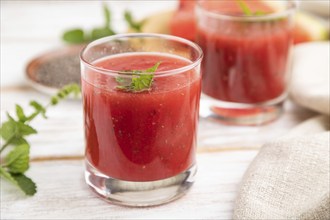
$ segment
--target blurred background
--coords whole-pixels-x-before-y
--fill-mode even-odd
[[[102,9],[102,3],[106,3],[111,11],[112,23],[113,29],[118,33],[126,32],[128,28],[124,18],[124,11],[129,10],[137,21],[145,18],[151,15],[162,17],[162,12],[167,11],[173,11],[177,10],[180,2],[175,0],[147,1],[61,1],[42,0],[44,1],[1,1],[1,87],[22,84],[25,80],[24,75],[26,64],[34,57],[46,51],[63,46],[62,35],[64,31],[73,28],[81,28],[89,30],[104,23],[104,17]],[[330,4],[328,0],[300,0],[300,10],[310,13],[317,17],[312,17],[312,24],[310,21],[310,17],[304,18],[302,23],[313,32],[320,21],[322,26],[329,29],[329,24]],[[157,27],[157,21],[150,30],[158,31],[163,27]],[[318,33],[312,33],[316,39]],[[320,19],[315,22],[315,18]]]

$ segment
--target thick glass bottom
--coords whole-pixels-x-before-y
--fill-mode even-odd
[[[141,182],[125,181],[112,178],[101,173],[93,167],[87,162],[86,163],[85,180],[92,189],[96,193],[103,198],[108,201],[115,204],[127,206],[140,207],[152,206],[164,204],[179,198],[188,192],[191,186],[193,185],[197,168],[195,164],[189,169],[173,177],[161,180],[145,182]]]
[[[240,125],[249,125],[253,126],[266,124],[271,122],[275,120],[280,116],[283,111],[283,104],[286,94],[283,95],[275,99],[268,101],[264,103],[252,104],[237,103],[221,101],[217,100],[206,95],[202,94],[201,100],[200,111],[200,116],[206,118],[211,118],[227,124]]]

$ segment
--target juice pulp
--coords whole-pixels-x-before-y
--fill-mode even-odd
[[[101,74],[91,70],[87,70],[82,78],[86,148],[86,157],[89,163],[100,172],[113,178],[129,181],[152,181],[172,177],[190,168],[195,162],[196,135],[197,129],[200,92],[200,73],[193,70],[171,75],[156,75],[160,71],[171,70],[186,66],[190,61],[174,56],[168,56],[163,54],[131,53],[127,55],[112,56],[93,63],[99,68],[122,71],[129,70],[143,70],[151,67],[161,60],[161,63],[155,74],[151,90],[137,93],[124,91],[116,89],[117,84],[114,77],[105,74]]]
[[[197,29],[197,41],[202,48],[204,53],[204,60],[202,65],[203,77],[202,87],[203,93],[213,98],[223,101],[243,103],[258,103],[268,101],[276,98],[282,95],[285,91],[287,87],[287,74],[289,54],[292,42],[292,29],[291,22],[286,18],[281,18],[277,20],[259,21],[236,21],[217,18],[219,20],[210,20],[204,24],[199,24]],[[236,1],[210,1],[214,11],[229,15],[242,15],[242,9],[238,7]],[[262,4],[262,1],[245,1],[249,6],[252,11],[260,11],[271,13],[272,9]]]

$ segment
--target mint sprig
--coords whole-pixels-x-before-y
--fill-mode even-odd
[[[65,31],[62,36],[62,40],[67,43],[70,44],[76,44],[87,43],[94,40],[104,37],[109,36],[116,34],[116,33],[113,29],[111,23],[112,19],[111,18],[111,12],[109,8],[106,3],[103,3],[103,7],[104,25],[99,27],[96,27],[89,31],[84,30],[81,28],[76,28]],[[145,20],[139,21],[135,21],[133,17],[131,12],[126,10],[124,13],[124,18],[128,26],[133,30],[137,32],[142,32],[142,28],[145,22]]]
[[[130,78],[120,77],[116,77],[116,81],[118,84],[118,86],[116,86],[117,89],[122,90],[129,92],[140,92],[150,90],[152,85],[153,81],[154,74],[158,68],[161,62],[158,62],[153,66],[145,70],[136,70],[126,71],[122,73],[124,74],[128,73],[131,75]]]
[[[7,112],[8,120],[1,125],[0,132],[1,137],[4,142],[0,149],[1,162],[0,167],[0,177],[5,179],[18,187],[27,195],[34,195],[36,192],[36,184],[28,177],[23,174],[29,169],[29,161],[30,145],[26,139],[27,136],[38,133],[36,132],[38,131],[29,125],[31,121],[39,115],[46,119],[46,111],[49,106],[57,105],[60,100],[67,98],[70,94],[74,94],[76,97],[80,92],[80,86],[76,84],[70,84],[60,89],[58,93],[52,97],[50,102],[44,106],[36,101],[31,101],[30,105],[34,110],[31,114],[27,115],[24,110],[20,105],[16,105],[16,119]],[[7,147],[13,148],[3,157],[1,155]]]
[[[111,12],[107,5],[104,2],[103,6],[104,24],[104,25],[100,27],[93,28],[90,32],[86,31],[82,30],[84,29],[78,28],[72,29],[64,32],[62,38],[66,43],[73,44],[77,44],[89,42],[97,39],[115,34],[115,31],[112,29],[111,24]]]
[[[142,32],[142,28],[145,22],[145,20],[143,20],[139,22],[134,20],[134,19],[131,12],[126,10],[124,14],[125,21],[126,21],[129,27],[133,30],[137,32]]]

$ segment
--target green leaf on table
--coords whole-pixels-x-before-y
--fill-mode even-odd
[[[0,167],[0,176],[6,179],[12,183],[17,184],[16,180],[12,177],[12,175],[8,172],[1,166]]]
[[[91,33],[91,40],[95,40],[103,37],[110,36],[115,34],[113,30],[112,30],[108,27],[102,27],[100,28],[94,28]]]
[[[24,173],[29,167],[29,152],[30,148],[28,144],[23,144],[16,147],[11,151],[9,153],[4,159],[5,163],[5,167],[9,170],[10,173]]]
[[[37,192],[37,188],[35,183],[29,178],[23,174],[11,174],[12,178],[15,179],[15,180],[17,184],[23,192],[27,195],[33,195]]]
[[[23,144],[29,144],[27,140],[24,138],[19,136],[18,138],[17,136],[11,140],[10,143],[12,145],[17,146]]]
[[[103,9],[105,21],[105,27],[110,27],[111,21],[111,13],[106,3],[103,4]]]
[[[125,21],[126,21],[130,28],[137,31],[137,32],[141,32],[142,30],[142,26],[143,28],[144,21],[139,21],[141,22],[134,21],[132,14],[130,11],[125,11],[124,14]]]
[[[79,85],[77,84],[68,84],[60,89],[57,93],[57,94],[51,97],[51,101],[50,104],[52,105],[56,105],[60,100],[65,98],[71,94],[75,95],[73,96],[77,98],[80,93],[81,89]]]
[[[24,123],[27,119],[27,118],[22,107],[20,105],[16,104],[16,114],[19,120],[20,121]]]
[[[37,192],[36,188],[37,190],[36,184],[29,178],[23,174],[16,174],[8,172],[1,166],[0,167],[0,176],[6,179],[10,182],[17,186],[27,195],[33,195]]]
[[[4,140],[8,140],[14,136],[18,137],[28,135],[37,133],[37,131],[33,128],[30,126],[19,121],[15,121],[8,113],[8,117],[9,119],[7,122],[3,123],[0,129],[0,132],[1,136]]]
[[[33,134],[36,134],[37,132],[34,128],[29,125],[25,124],[21,122],[17,122],[17,127],[18,125],[19,132],[18,134],[22,135],[20,136],[25,136]]]
[[[16,185],[17,185],[17,184],[16,180],[12,177],[10,173],[5,170],[1,165],[0,168],[0,177],[2,177],[9,181],[10,182]]]
[[[14,120],[10,120],[5,122],[4,122],[1,127],[0,129],[0,133],[2,138],[7,141],[8,140],[14,135],[15,135],[17,131],[16,128],[17,130],[16,122]]]
[[[46,113],[46,109],[39,103],[33,100],[33,101],[30,102],[30,106],[31,106],[35,109],[35,113],[37,114],[42,113],[40,114],[44,117],[42,118],[47,118]]]
[[[81,92],[81,87],[77,84],[68,84],[70,85],[64,86],[64,89],[68,91],[69,94],[73,94],[74,97],[77,98]]]
[[[73,29],[65,32],[62,37],[63,40],[68,43],[75,44],[84,43],[85,41],[85,35],[83,30],[81,29]]]

